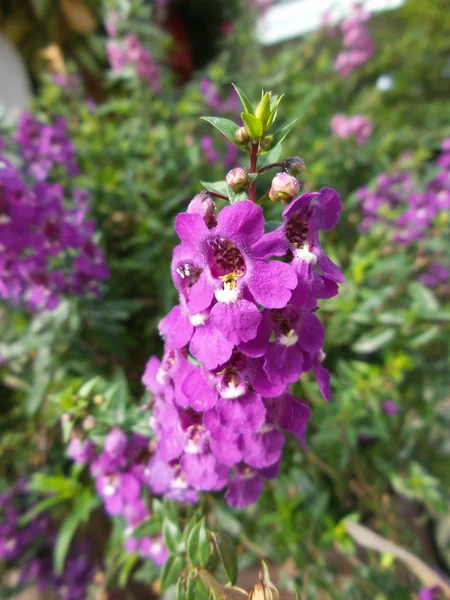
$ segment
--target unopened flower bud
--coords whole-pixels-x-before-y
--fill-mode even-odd
[[[270,91],[262,94],[261,100],[258,105],[255,111],[255,116],[261,121],[264,130],[265,130],[271,115],[270,103],[272,95]]]
[[[216,226],[217,222],[215,212],[215,204],[212,198],[206,190],[203,190],[193,198],[189,204],[187,209],[187,213],[192,214],[198,214],[202,216],[208,228]]]
[[[272,135],[267,135],[262,138],[260,144],[261,149],[266,151],[270,149],[273,145],[274,141],[274,136]]]
[[[279,600],[279,593],[275,586],[274,586],[272,582],[260,579],[251,591],[249,595],[249,600]]]
[[[250,181],[247,171],[244,167],[237,167],[228,172],[226,176],[226,180],[228,184],[234,192],[238,192],[248,188]]]
[[[241,144],[246,145],[250,142],[250,138],[246,129],[245,126],[242,126],[236,131],[235,136],[236,141],[240,143]]]
[[[287,204],[298,194],[300,187],[299,181],[294,177],[286,173],[279,173],[273,178],[269,194],[270,199],[274,202],[279,202],[283,204]]]
[[[88,415],[83,421],[83,429],[87,431],[92,429],[95,427],[96,421],[95,417],[92,415]]]
[[[93,399],[93,402],[97,405],[101,405],[103,402],[103,396],[100,394],[96,394]]]
[[[297,156],[288,158],[283,161],[283,165],[286,171],[292,176],[297,177],[302,173],[305,167],[305,163],[303,159]]]

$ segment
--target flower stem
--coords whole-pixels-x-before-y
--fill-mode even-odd
[[[284,168],[284,164],[281,162],[275,162],[260,168],[256,171],[258,174],[263,172],[271,168],[277,167]]]
[[[228,197],[218,193],[212,192],[208,190],[209,191],[207,191],[210,196],[212,196],[227,200],[229,199]]]
[[[256,173],[257,171],[256,166],[257,168],[257,157],[259,146],[258,142],[253,144],[252,142],[251,151],[250,173]],[[256,180],[249,187],[249,199],[256,203]]]

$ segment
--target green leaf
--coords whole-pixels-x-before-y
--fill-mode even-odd
[[[176,596],[176,600],[187,600],[186,592],[184,588],[183,583],[181,579],[179,579],[177,585]]]
[[[168,549],[171,554],[175,554],[179,551],[179,547],[182,540],[182,535],[176,524],[167,518],[163,520],[163,525],[162,529],[164,537],[165,542]]]
[[[243,112],[241,115],[242,120],[244,123],[248,133],[250,137],[253,141],[258,141],[262,137],[263,133],[263,126],[261,122],[258,118],[253,115],[249,113]]]
[[[276,119],[279,105],[284,96],[284,94],[280,95],[282,96],[278,96],[276,95],[272,96],[270,104],[271,115],[266,127],[267,131],[272,126]]]
[[[282,147],[280,143],[275,147],[274,147],[269,151],[264,153],[262,159],[258,161],[258,169],[262,168],[270,164],[280,162],[280,158],[282,157]],[[260,155],[263,153],[260,151]]]
[[[219,180],[221,181],[211,182],[200,181],[201,185],[208,191],[214,193],[219,194],[223,196],[228,197],[228,192],[229,186],[225,180]]]
[[[87,381],[80,387],[78,391],[78,395],[82,398],[87,398],[93,391],[97,384],[101,379],[100,376],[95,376]]]
[[[363,354],[368,354],[378,350],[393,340],[396,335],[396,330],[392,328],[381,330],[381,331],[377,329],[365,334],[353,344],[352,348],[355,352]]]
[[[278,221],[267,221],[266,220],[264,229],[265,233],[269,233],[280,227],[282,223]]]
[[[124,421],[126,414],[126,409],[128,401],[128,382],[122,369],[119,369],[114,377],[113,384],[105,393],[105,398],[108,403],[108,407],[114,424],[119,424]]]
[[[415,303],[420,309],[425,310],[437,310],[439,307],[439,303],[431,290],[422,284],[416,281],[409,283],[408,290],[412,297]]]
[[[140,557],[135,553],[131,554],[127,554],[125,558],[125,562],[120,571],[118,579],[119,587],[123,588],[126,587],[128,581],[130,576],[131,572],[138,562]]]
[[[419,334],[410,340],[410,346],[413,348],[419,348],[427,344],[437,337],[442,330],[436,325],[433,326],[428,328],[423,332]]]
[[[188,579],[187,588],[186,594],[187,600],[209,600],[210,594],[208,590],[200,577],[195,577]]]
[[[248,113],[252,115],[254,114],[254,109],[249,99],[244,92],[233,83],[232,84],[232,85],[239,97],[244,108],[246,113]]]
[[[30,391],[27,400],[27,406],[26,406],[28,414],[33,415],[38,411],[44,399],[51,379],[51,368],[52,358],[50,348],[47,346],[43,346],[38,350],[36,358],[33,364],[33,378]]]
[[[233,586],[236,582],[238,573],[238,567],[236,551],[230,537],[225,532],[212,532],[211,534],[215,544],[224,568],[228,580]]]
[[[294,589],[296,596],[296,600],[302,600],[302,598],[299,591],[297,587],[294,587]]]
[[[204,516],[193,528],[187,540],[187,554],[190,561],[193,566],[204,566],[208,561],[210,553],[210,549],[207,529]]]
[[[156,535],[156,534],[161,532],[161,521],[159,517],[155,515],[144,521],[134,529],[133,533],[133,537],[139,538],[144,537]]]
[[[297,121],[299,119],[295,119],[289,123],[281,129],[274,134],[274,142],[272,147],[270,151],[271,151],[281,143],[286,137],[290,132]],[[260,154],[264,154],[264,152],[260,152]]]
[[[229,186],[228,192],[228,196],[231,204],[247,199],[248,199],[248,191],[246,191],[234,192]]]
[[[80,524],[87,521],[91,512],[95,508],[101,503],[101,499],[97,496],[93,495],[90,490],[86,490],[76,498],[72,512],[60,527],[58,535],[54,548],[53,560],[54,562],[54,569],[57,574],[61,574],[63,572],[65,560],[72,540],[75,533]]]
[[[62,494],[57,494],[45,499],[41,501],[23,515],[20,519],[20,525],[24,526],[34,519],[38,515],[46,511],[50,508],[58,504],[67,500],[69,496]]]
[[[180,556],[170,556],[162,569],[160,582],[162,590],[165,590],[172,585],[176,583],[182,570],[184,566],[184,559]]]
[[[208,117],[201,117],[201,119],[207,121],[212,125],[226,137],[230,141],[235,145],[242,148],[242,145],[237,142],[235,138],[236,131],[239,129],[238,125],[232,121],[224,118],[212,117],[206,116]]]

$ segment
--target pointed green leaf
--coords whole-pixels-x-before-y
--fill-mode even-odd
[[[233,204],[239,201],[243,200],[248,199],[248,191],[246,191],[234,192],[229,186],[228,195],[231,204]]]
[[[253,141],[258,141],[262,137],[263,133],[263,126],[260,120],[253,115],[248,113],[242,112],[241,117],[247,130],[248,134]]]
[[[180,556],[170,556],[163,568],[161,574],[160,582],[162,590],[166,590],[170,586],[175,584],[179,578],[180,574],[185,566],[183,558]]]
[[[296,596],[296,600],[302,600],[302,598],[299,591],[297,587],[294,587],[294,589]]]
[[[262,152],[264,152],[261,159],[258,160],[258,169],[262,168],[270,164],[280,162],[280,158],[282,157],[282,145],[278,144],[275,148],[273,148],[267,152],[261,151],[259,153],[260,157]]]
[[[170,520],[166,518],[163,523],[163,527],[162,529],[166,546],[171,554],[176,554],[179,550],[180,545],[182,540],[182,535],[176,524]]]
[[[200,181],[201,184],[207,191],[227,197],[228,195],[228,183],[224,180],[214,182],[210,182]]]
[[[253,115],[254,113],[254,109],[249,99],[244,92],[233,83],[232,84],[232,85],[239,97],[244,108],[245,112]]]
[[[266,129],[270,129],[271,125],[272,126],[276,119],[279,105],[284,96],[284,94],[280,96],[272,96],[270,104],[271,114],[269,119],[267,125]]]
[[[368,354],[378,350],[393,340],[396,334],[396,330],[392,328],[380,330],[376,329],[362,336],[353,344],[352,348],[355,352],[363,354]]]
[[[209,600],[210,594],[208,590],[200,577],[194,577],[189,579],[187,583],[187,587],[186,596],[187,600]]]
[[[193,528],[187,540],[187,554],[190,561],[193,566],[197,566],[199,565],[204,566],[208,561],[210,553],[210,549],[207,529],[204,516]]]
[[[183,583],[181,579],[179,579],[177,585],[176,596],[176,600],[187,600],[187,597],[186,592],[184,588]]]
[[[57,574],[62,574],[65,561],[71,542],[76,531],[80,524],[87,521],[91,512],[95,508],[101,503],[101,499],[97,496],[93,495],[90,490],[86,490],[76,498],[72,511],[60,528],[54,548],[53,558],[54,564],[54,569]]]
[[[68,497],[63,494],[57,494],[52,496],[41,501],[28,511],[20,518],[19,522],[20,526],[24,526],[34,519],[38,515],[46,511],[50,508],[60,503],[65,501]]]
[[[159,516],[155,515],[144,521],[134,529],[133,533],[133,537],[139,538],[143,537],[152,536],[156,534],[161,532],[161,521]]]
[[[212,532],[211,534],[223,565],[228,580],[233,586],[236,582],[238,573],[238,567],[236,551],[230,537],[225,532]]]
[[[299,119],[295,119],[289,123],[281,129],[275,133],[274,134],[274,142],[272,147],[269,152],[272,152],[274,148],[278,146],[286,137],[290,132],[297,121]],[[262,152],[261,150],[260,154],[264,154],[263,150]]]
[[[230,141],[238,147],[242,148],[242,145],[237,142],[235,138],[236,131],[238,130],[239,126],[232,121],[224,118],[214,117],[201,117],[201,119],[207,121],[212,125]]]

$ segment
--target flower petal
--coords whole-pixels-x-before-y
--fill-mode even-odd
[[[315,227],[318,229],[327,230],[333,229],[339,220],[340,212],[342,209],[342,204],[340,196],[333,188],[321,188],[319,197],[315,200],[314,207],[314,212],[310,222]]]
[[[241,241],[249,246],[257,242],[264,233],[264,215],[261,207],[248,200],[244,200],[224,207],[218,215],[218,221],[216,233],[231,240]]]
[[[261,494],[263,489],[263,482],[259,477],[243,478],[235,476],[230,482],[225,496],[229,505],[238,508],[244,508],[256,502]]]
[[[189,342],[194,331],[194,327],[190,323],[183,315],[180,306],[176,305],[172,309],[160,322],[158,327],[161,334],[166,338],[170,345],[176,348],[181,348]]]
[[[187,303],[187,307],[192,314],[196,314],[209,308],[213,300],[214,294],[214,290],[208,282],[206,276],[202,273],[196,283],[191,288],[189,294],[189,299]]]
[[[247,392],[245,395],[237,399],[228,400],[221,397],[217,403],[216,410],[218,417],[222,427],[228,428],[238,433],[251,432],[256,431],[263,423],[266,411],[260,395],[253,392]]]
[[[302,372],[302,354],[297,345],[289,346],[285,346],[279,343],[270,343],[265,356],[264,369],[272,383],[277,385],[284,386],[297,381]]]
[[[228,341],[235,345],[252,340],[257,334],[259,324],[262,318],[259,310],[253,303],[241,298],[235,302],[227,304],[228,303],[219,302],[212,307],[210,321],[221,332]]]
[[[303,445],[305,442],[305,433],[311,414],[310,408],[305,401],[294,396],[286,392],[283,397],[283,409],[279,421],[279,425],[288,432],[293,433]]]
[[[287,303],[291,296],[291,291],[297,286],[297,276],[291,266],[276,260],[265,262],[261,260],[256,260],[248,284],[249,289],[257,302],[266,308],[283,308]]]
[[[298,345],[303,349],[310,352],[318,352],[322,348],[325,335],[325,332],[322,324],[315,314],[311,313],[304,313],[301,320],[301,325]]]
[[[176,216],[175,223],[175,230],[183,244],[195,250],[198,248],[200,240],[209,233],[209,229],[207,227],[203,218],[198,214],[181,213]]]
[[[285,234],[285,227],[283,225],[272,231],[262,236],[251,248],[251,253],[253,257],[263,259],[274,256],[283,256],[286,254],[288,247],[288,243]]]
[[[204,325],[196,328],[191,340],[190,347],[191,354],[209,370],[213,369],[219,365],[227,362],[231,355],[234,346],[232,342],[228,341],[216,327],[210,321]]]
[[[201,372],[200,368],[196,367],[188,373],[181,385],[181,389],[183,393],[189,400],[189,406],[199,413],[214,407],[217,402],[218,395],[217,391],[209,386],[206,382]]]

